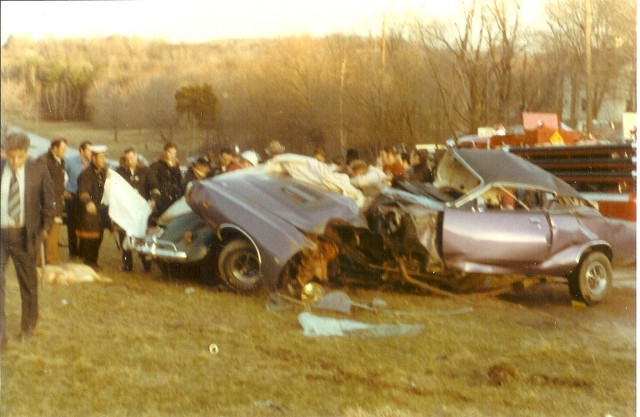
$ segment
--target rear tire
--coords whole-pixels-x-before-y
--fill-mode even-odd
[[[257,291],[262,286],[262,277],[260,271],[260,263],[254,247],[247,241],[240,239],[235,239],[226,244],[220,253],[218,260],[218,266],[220,278],[230,289],[239,292],[248,293]]]
[[[611,288],[612,284],[612,268],[609,259],[602,252],[593,252],[586,256],[580,264],[578,268],[569,278],[569,287],[572,299],[590,305],[598,303],[605,299]]]

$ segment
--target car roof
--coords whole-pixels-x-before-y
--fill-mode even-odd
[[[471,170],[485,183],[503,183],[520,184],[548,190],[564,196],[580,196],[577,192],[568,184],[550,173],[520,157],[502,150],[456,149],[452,149],[456,158]]]

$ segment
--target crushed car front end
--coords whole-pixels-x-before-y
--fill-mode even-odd
[[[321,237],[332,222],[345,223],[357,227],[364,227],[364,221],[357,206],[353,200],[335,193],[326,191],[283,175],[267,174],[260,167],[225,174],[206,181],[195,182],[187,194],[187,201],[193,211],[199,215],[215,233],[222,246],[239,241],[246,242],[246,247],[252,249],[258,263],[260,275],[267,287],[272,290],[280,286],[283,272],[293,258],[299,254],[312,254],[305,257],[314,260],[315,265],[334,251]],[[223,275],[227,267],[222,260],[218,265]],[[304,267],[316,270],[313,263],[306,262]],[[233,281],[234,277],[226,277]]]

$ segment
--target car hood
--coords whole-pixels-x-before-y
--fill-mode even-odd
[[[491,183],[507,183],[531,186],[549,191],[564,196],[580,197],[579,193],[568,184],[552,174],[529,162],[520,157],[502,150],[450,149],[443,157],[438,166],[434,185],[439,188],[451,188],[466,193],[479,186]]]
[[[285,175],[265,173],[261,166],[232,172],[202,181],[194,181],[188,192],[187,201],[194,211],[207,219],[207,210],[235,210],[241,207],[251,208],[253,213],[259,213],[267,222],[272,217],[289,224],[300,230],[322,235],[328,222],[335,220],[346,222],[357,227],[366,227],[366,223],[358,207],[353,199],[306,184]],[[224,213],[226,217],[233,218],[233,213]]]

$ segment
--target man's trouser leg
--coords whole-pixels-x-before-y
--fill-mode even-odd
[[[45,243],[45,255],[47,264],[60,265],[59,249],[60,223],[54,223],[50,231],[47,235]]]
[[[122,260],[122,271],[132,271],[133,267],[132,252],[123,248],[123,243],[127,233],[123,231],[119,231],[119,241],[122,254],[121,256]]]
[[[78,221],[76,196],[74,194],[73,197],[66,200],[65,201],[67,212],[67,229],[68,241],[69,257],[81,257],[82,253],[80,252],[79,247],[78,238],[76,232],[76,226]]]
[[[6,335],[6,317],[4,311],[4,305],[6,282],[5,276],[7,260],[10,256],[13,261],[20,289],[22,306],[21,323],[21,330],[23,335],[31,336],[36,326],[38,318],[38,286],[36,266],[37,248],[28,248],[25,243],[26,237],[24,229],[16,229],[6,232],[2,230],[2,276],[0,285],[1,289],[0,300],[1,305],[0,310],[0,334]]]
[[[81,249],[85,264],[89,265],[93,267],[97,266],[97,263],[99,255],[99,250],[103,236],[103,232],[100,232],[99,238],[88,239],[86,238],[81,238],[80,241]]]
[[[6,335],[6,331],[5,300],[5,277],[9,256],[8,239],[4,230],[1,232],[0,249],[0,346],[6,343],[7,339]]]

